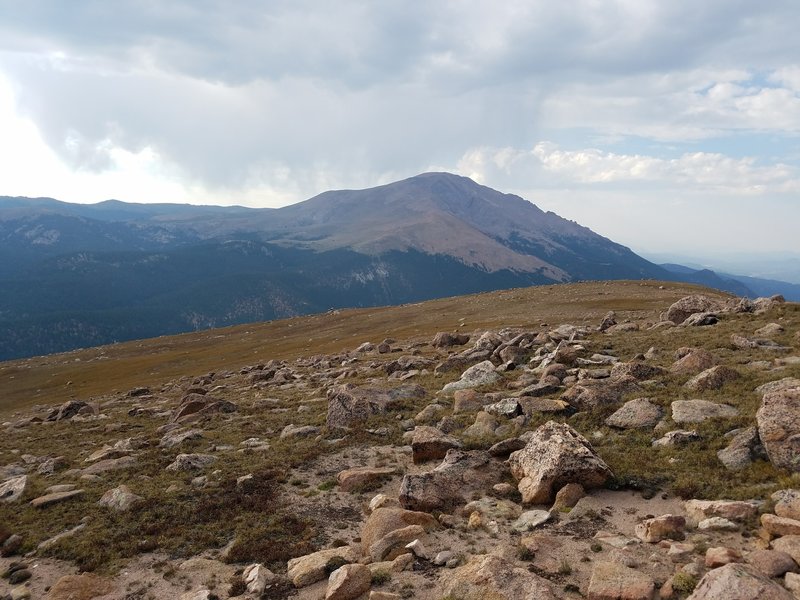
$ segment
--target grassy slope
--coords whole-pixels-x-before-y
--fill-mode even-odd
[[[596,323],[609,310],[614,309],[620,318],[657,319],[660,312],[674,300],[691,293],[715,293],[693,285],[655,282],[622,281],[534,287],[443,299],[394,307],[345,310],[311,316],[257,324],[250,324],[175,336],[157,338],[0,363],[0,417],[20,408],[42,403],[55,404],[73,397],[82,399],[122,391],[141,385],[156,386],[177,377],[240,367],[273,359],[289,359],[316,354],[326,354],[354,348],[364,341],[378,342],[387,337],[427,339],[438,331],[457,329],[462,322],[464,331],[511,326],[538,326],[542,323],[557,324],[561,322]]]

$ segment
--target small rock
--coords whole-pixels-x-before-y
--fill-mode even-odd
[[[773,536],[778,537],[788,535],[800,535],[800,521],[767,513],[761,515],[761,524],[763,528]]]
[[[737,409],[729,405],[711,402],[704,400],[675,400],[671,405],[673,421],[678,424],[690,424],[699,423],[712,418],[732,418],[739,414]]]
[[[721,546],[708,548],[705,555],[705,566],[709,568],[714,569],[730,563],[740,562],[742,558],[741,554],[736,549]]]
[[[761,573],[766,576],[771,578],[780,577],[790,572],[795,573],[798,571],[798,566],[789,554],[780,551],[772,550],[756,550],[749,553],[745,558],[746,562],[754,567]]]
[[[527,532],[548,521],[551,516],[549,511],[543,510],[531,510],[525,512],[512,524],[512,528],[521,532]]]
[[[169,471],[184,471],[201,470],[206,468],[212,463],[216,461],[216,457],[206,454],[178,454],[173,462],[165,468]]]
[[[124,512],[145,501],[142,497],[132,493],[127,485],[121,485],[116,488],[110,489],[103,495],[98,504],[109,508],[118,512]]]
[[[371,570],[365,565],[356,563],[342,566],[331,573],[329,577],[325,600],[352,600],[360,596],[368,591],[371,585]]]
[[[686,522],[684,517],[670,514],[666,514],[661,516],[645,520],[638,524],[635,529],[636,536],[643,541],[649,543],[655,543],[666,539],[677,540],[683,540]]]
[[[653,427],[660,421],[663,416],[663,409],[659,406],[652,403],[650,399],[646,398],[639,398],[627,402],[620,408],[605,420],[605,424],[609,426],[623,429],[640,428],[648,428]]]

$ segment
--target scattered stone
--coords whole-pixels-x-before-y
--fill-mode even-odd
[[[347,545],[342,547],[323,550],[307,555],[295,558],[289,560],[287,566],[287,576],[297,588],[305,587],[327,578],[326,567],[331,559],[337,559],[349,563],[355,562],[358,558],[355,550]]]
[[[508,471],[502,463],[493,459],[486,451],[466,451],[453,449],[448,451],[442,463],[430,472],[416,474],[406,474],[402,480],[399,497],[400,503],[404,508],[421,511],[447,510],[466,503],[465,497],[477,490],[484,490],[503,480]]]
[[[442,460],[450,449],[457,449],[462,447],[461,441],[445,434],[436,428],[427,426],[417,426],[414,430],[413,436],[411,444],[413,462],[417,464],[431,460]]]
[[[772,463],[777,467],[795,472],[800,471],[800,387],[794,387],[765,394],[756,415],[759,436]]]
[[[756,550],[749,553],[745,558],[746,562],[754,567],[760,573],[770,578],[781,577],[788,572],[796,573],[798,570],[798,566],[789,554],[780,551],[772,550]]]
[[[83,573],[79,575],[67,575],[60,578],[53,586],[48,593],[47,600],[90,600],[97,597],[113,593],[115,591],[115,587],[112,581],[104,577],[99,576],[92,573]]]
[[[470,558],[468,563],[442,576],[445,595],[454,598],[476,599],[481,598],[496,600],[555,600],[556,598],[548,581],[500,557],[493,555],[483,555]]]
[[[613,365],[610,376],[614,380],[619,380],[630,377],[638,381],[642,381],[656,378],[664,375],[666,372],[663,368],[638,361],[624,363],[620,362]]]
[[[457,390],[454,394],[453,414],[458,414],[466,412],[473,412],[482,410],[484,403],[484,395],[479,393],[472,389],[465,389],[461,390]]]
[[[496,457],[508,457],[513,452],[521,449],[525,447],[526,443],[518,437],[514,437],[512,438],[508,438],[497,443],[491,446],[488,451],[491,456]]]
[[[794,561],[800,564],[800,536],[794,535],[787,535],[774,540],[771,543],[771,547],[775,550],[785,552],[791,556]]]
[[[364,551],[376,561],[383,560],[386,556],[390,556],[398,550],[403,549],[406,544],[414,539],[438,528],[438,522],[429,513],[407,510],[400,508],[386,507],[374,510],[362,527],[361,538]],[[421,528],[421,532],[402,543],[402,536],[387,537],[394,532],[407,529],[412,526]]]
[[[486,360],[475,365],[463,372],[459,380],[446,384],[442,390],[443,393],[450,393],[460,389],[474,388],[492,384],[498,381],[502,377],[495,371],[495,365],[490,361]]]
[[[512,523],[512,528],[520,532],[526,532],[531,531],[540,525],[548,521],[551,516],[549,511],[543,510],[532,510],[522,513],[518,519]]]
[[[430,560],[430,556],[422,541],[420,539],[416,539],[411,542],[404,547],[411,551],[414,556],[421,559],[426,560]]]
[[[800,521],[794,519],[783,517],[768,513],[761,514],[761,525],[770,535],[777,537],[788,535],[800,535]]]
[[[331,573],[329,577],[325,600],[354,600],[369,590],[371,586],[371,570],[365,565],[356,563],[344,565]]]
[[[464,430],[462,435],[467,438],[479,438],[490,437],[494,435],[496,430],[499,426],[497,419],[488,413],[481,411],[476,414],[475,423]]]
[[[667,514],[658,517],[647,519],[638,524],[635,529],[636,536],[643,541],[649,543],[656,543],[667,539],[680,541],[684,539],[684,533],[686,522],[684,517],[676,515]]]
[[[784,332],[784,328],[780,324],[776,323],[770,323],[758,329],[754,333],[755,335],[761,337],[769,337],[779,335]]]
[[[597,380],[585,380],[572,387],[562,394],[561,399],[567,402],[575,409],[589,411],[610,405],[617,405],[625,394],[643,391],[636,379],[626,377],[615,381],[603,379]]]
[[[700,423],[708,419],[715,418],[733,418],[739,414],[738,410],[733,406],[702,400],[676,400],[671,403],[672,415],[673,421],[678,424],[691,424]]]
[[[434,336],[431,345],[437,348],[445,348],[455,346],[461,346],[467,344],[470,338],[468,335],[456,333],[440,332]]]
[[[715,569],[724,565],[741,561],[742,557],[740,552],[732,548],[719,546],[721,547],[709,547],[705,555],[705,566],[708,568]]]
[[[691,430],[674,430],[666,433],[660,438],[651,443],[653,447],[663,447],[682,446],[701,439],[697,431]]]
[[[206,454],[178,454],[173,462],[165,468],[169,471],[186,471],[201,470],[206,468],[212,463],[216,461],[216,457]]]
[[[202,430],[196,429],[186,430],[187,431],[175,430],[167,432],[161,439],[158,445],[163,448],[170,449],[180,445],[187,441],[202,438]]]
[[[22,475],[8,480],[0,485],[0,502],[9,503],[19,500],[23,494],[27,486],[27,475]]]
[[[118,512],[124,512],[129,510],[144,501],[142,497],[132,493],[128,487],[124,484],[109,490],[103,495],[98,504],[109,508]]]
[[[568,510],[574,507],[586,494],[584,487],[581,484],[572,482],[565,485],[557,492],[551,511],[559,512]]]
[[[47,494],[36,498],[29,503],[34,507],[39,508],[43,508],[83,495],[84,491],[85,490],[79,489],[66,491]]]
[[[195,419],[205,415],[217,413],[230,413],[238,411],[238,406],[231,402],[224,400],[220,400],[202,394],[194,393],[189,393],[184,396],[180,404],[174,411],[170,421],[174,423],[180,423]]]
[[[670,372],[680,375],[694,375],[713,367],[717,360],[707,350],[700,348],[686,348],[681,350],[687,351],[670,367]]]
[[[716,300],[702,295],[691,295],[680,299],[671,305],[666,312],[664,316],[665,320],[670,321],[677,325],[681,325],[688,317],[696,313],[713,312],[722,310],[723,306],[722,302]]]
[[[720,517],[710,517],[700,521],[697,525],[697,529],[701,531],[736,531],[739,529],[739,525],[728,519]]]
[[[12,534],[2,542],[2,546],[0,546],[0,556],[5,557],[12,556],[18,552],[22,548],[23,539],[21,535],[17,534]]]
[[[603,486],[612,475],[611,470],[594,451],[589,442],[568,425],[551,421],[532,432],[525,448],[510,454],[509,463],[512,474],[517,480],[523,503],[532,504],[542,504],[551,502],[554,491],[568,483],[578,482],[588,489]]]
[[[370,416],[383,413],[401,405],[406,400],[424,398],[426,393],[423,387],[416,385],[406,385],[387,390],[365,387],[357,387],[351,384],[332,387],[328,392],[328,409],[326,423],[329,428],[346,428],[365,422]]]
[[[747,467],[754,461],[762,458],[766,458],[766,453],[758,435],[757,427],[747,427],[736,432],[727,447],[717,452],[717,456],[726,468],[731,471],[737,471]]]
[[[717,314],[714,312],[703,312],[690,315],[681,325],[684,327],[699,326],[711,326],[717,324],[719,320]]]
[[[639,428],[652,428],[660,421],[663,416],[663,409],[659,406],[655,404],[648,398],[638,398],[627,402],[604,421],[607,426],[624,429]]]
[[[320,432],[320,428],[315,426],[305,425],[307,426],[301,426],[290,424],[283,428],[280,435],[280,439],[310,437],[318,435]]]
[[[595,564],[588,587],[587,596],[588,600],[651,600],[655,587],[655,583],[651,577],[634,569],[617,562],[602,561]]]
[[[729,564],[710,571],[703,577],[687,600],[793,600],[793,595],[782,587],[762,575],[753,566],[738,564]]]
[[[242,574],[242,578],[249,593],[257,595],[261,595],[264,591],[269,583],[275,579],[276,575],[262,564],[257,563],[249,565],[245,568]]]
[[[777,516],[800,520],[800,490],[794,489],[783,489],[772,494],[771,498],[775,502],[774,511]]]
[[[381,483],[395,473],[397,469],[390,467],[379,468],[375,467],[362,467],[360,468],[348,469],[337,474],[337,482],[342,491],[350,492],[367,489]]]
[[[48,416],[46,420],[49,421],[54,421],[69,420],[80,413],[82,414],[93,412],[89,404],[83,401],[69,400],[63,404],[57,409],[53,410]]]
[[[518,399],[514,398],[506,398],[495,403],[484,406],[483,410],[493,415],[510,419],[523,414],[523,409]]]
[[[741,377],[738,371],[723,365],[718,365],[705,370],[688,381],[684,386],[691,391],[703,391],[720,389],[724,384],[737,379]]]
[[[724,500],[716,500],[710,501],[693,499],[685,502],[684,507],[690,524],[696,526],[699,522],[712,517],[719,517],[740,523],[743,523],[755,517],[758,512],[758,504],[753,502]]]

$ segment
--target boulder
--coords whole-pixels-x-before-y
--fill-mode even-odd
[[[800,536],[796,535],[787,535],[774,540],[771,543],[772,549],[784,552],[790,555],[794,561],[800,564]]]
[[[247,591],[252,594],[261,595],[265,590],[267,585],[276,578],[276,575],[263,565],[259,563],[249,565],[245,568],[242,574],[242,579],[245,584]]]
[[[733,548],[722,546],[708,548],[705,554],[704,564],[707,568],[714,569],[728,564],[741,562],[742,558],[741,553],[737,550]]]
[[[0,502],[9,503],[19,500],[27,487],[27,475],[20,475],[20,476],[12,478],[0,484]]]
[[[760,573],[752,566],[732,563],[710,571],[703,577],[687,600],[794,600],[793,594]]]
[[[446,384],[441,392],[447,393],[451,393],[461,389],[475,388],[492,384],[498,381],[502,377],[495,371],[495,365],[490,361],[486,360],[475,365],[463,372],[459,380]]]
[[[707,350],[700,348],[688,348],[686,353],[684,354],[671,366],[670,371],[675,374],[682,375],[695,375],[710,368],[715,365],[716,359]]]
[[[82,401],[70,400],[61,405],[60,407],[51,411],[46,420],[49,421],[53,421],[68,420],[79,414],[91,413],[93,411],[88,403]]]
[[[116,459],[107,459],[98,461],[81,470],[82,475],[96,475],[112,471],[127,469],[139,464],[135,456],[124,456]]]
[[[658,517],[647,519],[638,524],[635,529],[636,536],[643,541],[649,543],[655,543],[665,540],[683,540],[686,523],[685,518],[677,515],[667,514]]]
[[[445,348],[455,346],[462,346],[469,342],[469,336],[465,334],[443,332],[439,332],[434,337],[431,343],[432,346],[439,348]]]
[[[333,558],[348,563],[355,562],[358,558],[356,551],[348,545],[319,551],[311,554],[291,559],[287,562],[287,576],[297,588],[306,587],[324,579],[329,575],[325,568]]]
[[[586,495],[585,490],[581,484],[577,483],[568,483],[557,492],[551,511],[559,511],[571,509]]]
[[[128,487],[123,484],[106,492],[98,502],[99,506],[104,506],[117,512],[124,512],[129,510],[144,501],[142,497],[132,493]]]
[[[173,413],[170,420],[177,423],[184,422],[204,415],[218,413],[230,413],[238,411],[238,406],[231,402],[196,393],[189,393],[184,396],[180,404]]]
[[[485,403],[485,396],[471,389],[465,389],[463,390],[457,390],[454,394],[453,414],[457,414],[467,412],[474,412],[482,410]]]
[[[593,380],[585,380],[567,390],[560,398],[576,409],[590,411],[605,406],[618,404],[624,394],[638,392],[642,389],[633,377],[626,377],[614,381],[605,379]]]
[[[666,374],[666,370],[660,367],[637,361],[624,363],[620,362],[614,364],[611,370],[611,378],[614,380],[620,380],[629,377],[638,381],[642,381],[656,378]]]
[[[757,459],[766,458],[766,454],[763,446],[760,441],[756,427],[748,427],[737,431],[731,438],[731,440],[727,446],[717,452],[717,457],[729,471],[736,471],[745,468]]]
[[[357,387],[351,384],[332,387],[327,393],[328,407],[326,423],[329,428],[346,428],[363,423],[370,417],[397,408],[401,408],[406,400],[423,398],[426,394],[424,389],[417,385],[408,385],[386,390],[367,387]]]
[[[663,416],[663,410],[660,406],[655,404],[649,398],[638,398],[627,402],[604,421],[607,426],[623,429],[642,428],[652,428],[660,421]]]
[[[351,492],[364,489],[380,483],[390,477],[397,471],[392,467],[376,468],[378,467],[362,467],[341,471],[337,476],[337,481],[339,486],[342,491]]]
[[[676,400],[671,403],[672,415],[673,421],[678,424],[691,424],[700,423],[708,419],[715,418],[732,418],[739,414],[738,410],[734,407],[726,404],[716,403],[704,400],[695,399],[693,400]]]
[[[414,430],[411,445],[413,462],[417,464],[431,460],[439,460],[443,459],[449,450],[462,447],[461,442],[454,438],[445,434],[436,428],[427,426],[417,426]]]
[[[116,587],[111,580],[91,573],[84,573],[77,575],[66,575],[60,578],[52,587],[46,597],[46,600],[88,600],[110,594],[116,591]]]
[[[511,562],[494,555],[473,556],[467,564],[444,574],[441,578],[445,595],[450,598],[458,598],[464,600],[556,600],[555,596],[548,581],[543,578],[515,565]]]
[[[703,295],[691,295],[680,299],[671,305],[664,316],[666,320],[670,321],[677,325],[681,324],[690,316],[695,313],[712,312],[722,310],[724,306],[721,302]]]
[[[666,433],[660,438],[652,442],[652,447],[665,447],[682,446],[701,439],[697,431],[691,430],[674,430]]]
[[[655,587],[655,583],[651,577],[646,574],[619,563],[610,561],[602,561],[595,564],[591,576],[587,592],[587,600],[651,600]]]
[[[372,576],[368,566],[356,563],[344,565],[331,573],[328,580],[328,584],[325,596],[325,600],[353,600],[365,593],[370,589]]]
[[[169,471],[186,471],[201,470],[206,468],[212,463],[216,461],[216,457],[206,454],[178,454],[173,462],[165,468]]]
[[[433,470],[418,474],[406,474],[402,480],[399,497],[400,503],[404,508],[418,511],[449,510],[465,503],[467,497],[476,491],[483,491],[502,481],[508,472],[503,463],[492,458],[488,452],[480,451],[467,451],[451,449],[447,453],[442,463]]]
[[[758,513],[758,504],[754,502],[725,500],[699,500],[693,499],[685,502],[684,507],[689,523],[695,526],[700,522],[711,517],[721,517],[735,522],[742,523],[754,518]]]
[[[80,489],[73,489],[73,490],[54,492],[35,498],[30,502],[31,506],[38,508],[43,508],[75,498],[83,495],[84,490]]]
[[[771,499],[775,502],[774,509],[775,514],[781,517],[800,520],[800,490],[794,489],[783,489],[772,494]]]
[[[187,441],[202,438],[202,430],[197,429],[183,430],[180,429],[167,432],[161,439],[158,445],[163,448],[170,449],[180,445]]]
[[[404,529],[410,526],[421,526],[423,534],[438,528],[438,523],[434,517],[427,513],[391,507],[382,507],[374,510],[367,519],[361,530],[362,547],[367,555],[371,556],[373,560],[382,560],[388,553],[376,558],[380,554],[387,548],[391,551],[391,546],[385,538],[394,531]]]
[[[771,535],[776,537],[790,535],[800,535],[800,521],[790,518],[782,517],[769,513],[761,514],[761,524],[764,530]]]
[[[312,437],[317,435],[321,432],[319,427],[309,425],[301,426],[293,424],[289,424],[283,428],[279,437],[280,439],[295,438]]]
[[[716,312],[702,312],[693,314],[686,318],[681,325],[684,327],[692,327],[709,326],[717,324],[719,321],[718,316]]]
[[[550,502],[554,493],[564,485],[571,482],[580,483],[584,488],[589,489],[602,486],[613,476],[610,469],[596,453],[587,440],[568,425],[551,421],[539,427],[531,434],[525,448],[512,453],[508,461],[513,475],[517,480],[523,503],[534,504],[542,504]]]
[[[759,436],[770,460],[776,467],[795,472],[800,471],[800,387],[794,387],[765,394],[756,415]]]
[[[740,378],[738,371],[723,365],[718,365],[705,370],[688,381],[684,386],[691,391],[702,391],[719,389],[726,383]]]
[[[781,577],[788,572],[798,572],[798,566],[789,554],[780,551],[760,549],[749,553],[745,558],[746,562],[754,567],[760,573],[770,578]]]

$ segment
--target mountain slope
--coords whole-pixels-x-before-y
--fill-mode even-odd
[[[0,198],[0,340],[0,360],[138,338],[320,312],[331,308],[387,305],[506,288],[581,280],[632,279],[689,280],[695,283],[717,285],[720,279],[707,274],[675,275],[582,226],[541,209],[517,196],[498,192],[469,179],[445,173],[428,173],[372,189],[331,191],[282,209],[131,204],[111,200],[94,205],[74,205],[50,199]]]

